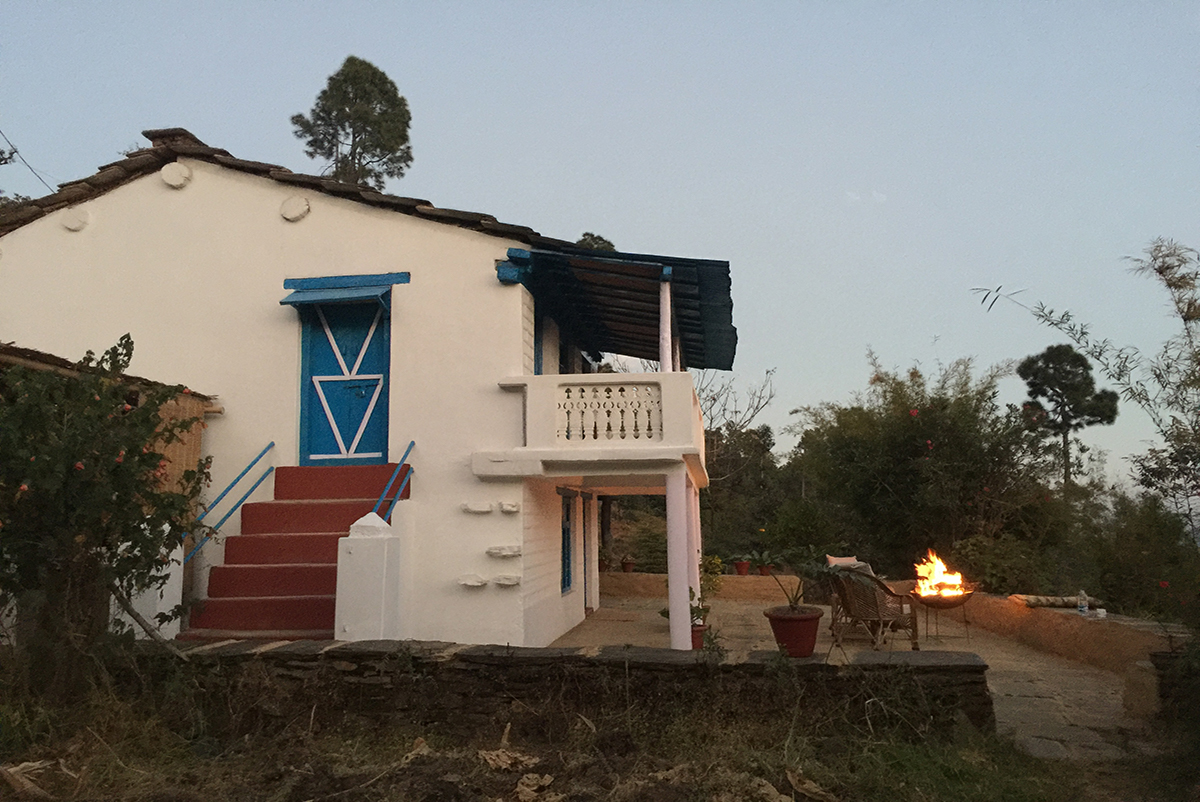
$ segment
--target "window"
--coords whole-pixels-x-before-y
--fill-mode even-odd
[[[562,506],[562,538],[561,555],[562,559],[561,570],[561,589],[564,594],[572,588],[572,532],[571,521],[573,502],[573,497],[563,496],[561,500]]]

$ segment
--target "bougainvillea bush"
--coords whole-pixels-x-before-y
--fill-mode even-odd
[[[950,555],[963,539],[1009,537],[1042,551],[1055,528],[1046,524],[1054,514],[1050,484],[1055,476],[1054,455],[1039,434],[1030,430],[1017,409],[998,405],[997,382],[1007,372],[1004,365],[974,376],[970,360],[958,360],[944,367],[930,380],[916,367],[905,373],[884,369],[871,354],[872,372],[867,391],[848,404],[825,404],[796,411],[801,420],[789,430],[801,438],[792,459],[806,478],[806,494],[818,504],[832,528],[826,539],[847,541],[855,554],[894,576],[911,576],[913,562],[922,558],[930,547]]]
[[[15,673],[35,691],[68,696],[79,691],[93,674],[97,654],[109,631],[112,593],[130,596],[165,583],[172,553],[195,526],[196,501],[207,476],[207,463],[183,471],[181,480],[170,480],[162,449],[202,423],[197,419],[172,419],[161,414],[162,407],[186,389],[127,379],[124,374],[133,355],[133,342],[128,335],[98,358],[90,351],[72,372],[12,367],[0,374],[0,606],[15,608],[17,657],[24,670]]]

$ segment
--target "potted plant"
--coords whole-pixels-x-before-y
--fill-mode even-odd
[[[725,567],[724,561],[717,555],[706,555],[701,558],[699,567],[700,581],[700,596],[705,599],[710,599],[717,594],[722,584]]]
[[[633,572],[636,562],[633,556],[628,553],[621,558],[621,568],[624,573],[629,573]]]
[[[691,641],[693,650],[699,650],[703,649],[705,635],[708,631],[710,627],[706,624],[699,624],[693,623],[691,630]]]
[[[771,571],[775,564],[777,558],[765,549],[760,551],[752,551],[749,555],[750,561],[754,564],[760,575],[765,576],[772,576]]]
[[[778,575],[771,574],[784,594],[788,604],[770,608],[764,611],[764,616],[768,619],[777,644],[791,657],[810,657],[814,651],[821,617],[824,613],[819,607],[803,605],[804,580],[801,570],[797,570],[795,587],[789,590]]]
[[[599,551],[598,560],[598,570],[603,573],[609,571],[614,563],[613,555],[610,549],[604,548]]]
[[[746,554],[739,555],[734,555],[729,558],[738,576],[748,576],[752,562],[750,555]]]
[[[693,650],[698,650],[703,648],[705,634],[709,629],[707,618],[710,612],[710,607],[705,604],[703,597],[697,597],[694,590],[689,588],[692,644]]]
[[[691,623],[692,639],[692,648],[696,650],[703,648],[704,636],[710,627],[707,623],[707,618],[711,610],[702,596],[698,597],[693,589],[689,587],[689,614]],[[659,611],[661,616],[669,620],[670,614],[669,608],[664,608]]]

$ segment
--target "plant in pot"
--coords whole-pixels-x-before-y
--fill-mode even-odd
[[[598,570],[603,573],[609,571],[615,562],[611,549],[607,548],[603,548],[599,550],[598,559]]]
[[[719,556],[713,555],[706,555],[701,558],[699,567],[700,591],[701,597],[707,600],[715,596],[720,589],[725,569],[724,561]]]
[[[636,562],[632,554],[626,554],[621,559],[621,568],[624,573],[629,573],[633,572]]]
[[[748,556],[758,571],[760,575],[767,576],[771,576],[771,569],[774,568],[778,558],[767,550],[751,551]]]
[[[821,617],[824,612],[818,607],[802,604],[804,591],[804,575],[806,567],[799,563],[793,563],[797,567],[794,587],[789,589],[778,575],[771,574],[784,594],[787,604],[769,608],[763,613],[770,623],[776,642],[790,657],[810,657],[814,651]]]
[[[698,597],[694,589],[689,588],[689,614],[691,623],[692,641],[692,649],[698,650],[703,648],[705,634],[710,628],[706,620],[711,610],[702,594]],[[669,608],[664,608],[659,611],[661,616],[669,620],[670,614]]]
[[[732,555],[729,559],[734,568],[737,575],[744,576],[748,576],[752,563],[752,557],[748,554],[740,554],[736,555]]]
[[[705,602],[703,596],[698,597],[693,590],[689,588],[692,646],[693,650],[703,649],[705,634],[710,628],[707,622],[710,608]]]

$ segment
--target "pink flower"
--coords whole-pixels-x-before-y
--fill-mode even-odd
[[[83,462],[79,460],[74,466],[75,470],[79,470],[79,471],[83,470],[84,466]]]
[[[1161,580],[1159,583],[1160,588],[1165,588],[1163,589],[1169,588],[1170,584],[1169,581],[1165,580]]]
[[[182,391],[182,393],[186,395],[190,395],[191,394],[191,390],[189,388],[185,387]]]
[[[910,416],[916,417],[919,413],[919,409],[911,409],[910,412]]]
[[[19,486],[19,491],[24,492],[29,490],[27,489],[29,489],[27,484],[23,484]]]
[[[132,410],[132,406],[127,403],[123,405],[123,411],[128,412]]]

